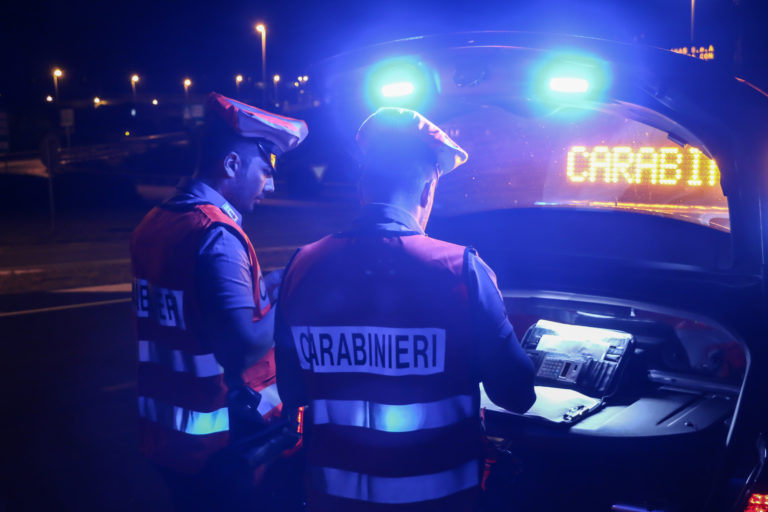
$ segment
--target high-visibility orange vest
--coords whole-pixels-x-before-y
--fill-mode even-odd
[[[212,454],[227,444],[229,436],[229,420],[224,370],[214,356],[211,344],[203,335],[201,312],[195,277],[197,255],[203,235],[211,228],[218,225],[228,226],[241,238],[249,253],[253,276],[255,309],[253,321],[259,321],[270,309],[255,251],[243,230],[219,208],[209,203],[178,208],[164,205],[151,210],[132,234],[131,255],[134,278],[134,309],[138,342],[138,374],[137,378],[140,444],[140,451],[154,462],[181,472],[193,473],[201,470]],[[282,407],[275,383],[274,350],[270,350],[263,358],[242,374],[245,384],[263,395],[258,409],[266,419],[279,413]]]
[[[279,363],[290,356],[299,373],[303,392],[308,400],[306,445],[310,474],[310,510],[362,511],[367,510],[469,511],[478,506],[482,451],[478,382],[473,346],[471,312],[465,266],[465,248],[413,233],[372,232],[333,235],[302,248],[292,260],[281,287],[280,314],[291,330],[287,351],[282,337],[277,344]],[[284,384],[287,394],[294,378]]]

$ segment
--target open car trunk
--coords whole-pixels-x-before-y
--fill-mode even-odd
[[[705,257],[716,264],[718,242],[727,253],[728,235],[705,228],[657,217],[632,215],[638,224],[633,232],[620,231],[607,242],[617,247],[610,259],[588,255],[593,239],[619,225],[629,225],[616,213],[534,209],[520,209],[434,218],[429,235],[474,247],[496,273],[512,323],[525,348],[530,348],[531,329],[538,324],[597,328],[594,332],[623,333],[633,340],[622,356],[621,370],[602,381],[611,385],[591,391],[585,379],[568,379],[562,364],[554,373],[541,365],[537,375],[537,403],[523,416],[504,411],[482,394],[481,403],[487,433],[497,446],[512,453],[499,461],[487,486],[494,509],[537,510],[631,510],[628,506],[643,507],[636,510],[701,510],[704,505],[724,499],[726,446],[746,371],[748,352],[738,332],[722,322],[739,317],[744,295],[759,294],[759,281],[744,277],[736,287],[732,276],[685,261]],[[655,239],[666,239],[665,233],[692,249],[675,253],[677,244],[647,246]],[[711,249],[702,256],[694,248],[706,243]],[[572,393],[587,394],[582,401]]]
[[[494,510],[739,510],[751,488],[747,475],[760,473],[755,441],[766,432],[764,395],[768,382],[763,369],[768,365],[765,279],[766,229],[766,95],[714,65],[661,50],[583,38],[521,33],[489,32],[408,39],[345,54],[329,61],[326,90],[340,126],[355,126],[376,106],[415,108],[435,122],[470,155],[466,165],[440,178],[428,235],[475,248],[497,276],[515,331],[537,368],[538,401],[526,416],[504,412],[482,396],[483,415],[489,436],[514,455],[498,463],[487,485]],[[601,393],[587,390],[582,377],[601,365],[552,348],[575,340],[556,336],[557,330],[600,329],[628,339],[622,366]],[[413,94],[384,98],[384,85],[408,81]],[[537,340],[526,336],[531,327],[561,325]],[[616,358],[615,345],[598,357]]]

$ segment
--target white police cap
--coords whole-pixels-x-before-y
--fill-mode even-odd
[[[439,168],[440,175],[446,174],[467,161],[469,155],[444,132],[440,128],[418,112],[404,108],[388,107],[381,107],[364,121],[358,130],[356,137],[357,142],[363,154],[368,154],[376,148],[389,148],[393,150],[397,147],[398,142],[406,139],[423,143],[434,155]]]
[[[225,122],[235,133],[247,138],[254,138],[265,139],[271,142],[280,153],[293,149],[299,145],[308,134],[307,125],[304,121],[268,112],[224,96],[218,93],[212,92],[209,96],[206,108],[209,115],[215,115]]]

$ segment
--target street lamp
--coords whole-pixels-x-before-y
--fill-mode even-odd
[[[46,102],[53,102],[53,97],[51,95],[47,95],[49,96],[46,96]]]
[[[189,101],[188,100],[188,91],[192,83],[191,79],[187,78],[185,78],[183,82],[184,89],[185,93],[185,100]]]
[[[152,102],[153,105],[156,106],[157,106],[159,102],[158,101],[157,99],[153,99]]]
[[[98,107],[101,102],[101,99],[98,97],[94,97],[93,102],[95,107]]]
[[[62,77],[63,73],[61,69],[57,68],[55,68],[52,73],[53,76],[55,93],[54,96],[57,101],[58,101],[59,97],[58,84],[58,79]]]
[[[266,97],[266,26],[262,23],[260,23],[255,26],[255,30],[261,35],[261,75],[262,81],[264,85],[264,97]]]
[[[131,77],[131,83],[132,91],[133,103],[136,104],[136,84],[139,82],[140,78],[137,74],[133,74]]]
[[[243,80],[243,76],[240,74],[239,74],[235,76],[235,78],[236,88],[239,95],[239,89],[240,85]]]
[[[694,32],[695,10],[695,0],[691,0],[691,9],[690,34],[690,39],[692,46],[694,43]]]

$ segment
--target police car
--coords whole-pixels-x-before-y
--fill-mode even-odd
[[[474,247],[495,271],[518,337],[537,367],[537,402],[525,416],[505,412],[484,397],[482,414],[489,438],[503,453],[487,481],[488,497],[495,509],[621,511],[766,510],[768,482],[764,468],[766,452],[768,372],[766,275],[768,184],[768,96],[749,83],[728,74],[716,60],[707,62],[657,48],[639,47],[586,38],[493,32],[408,39],[338,56],[325,63],[324,87],[328,103],[347,139],[364,116],[380,105],[419,109],[469,152],[469,162],[440,181],[429,235]]]

